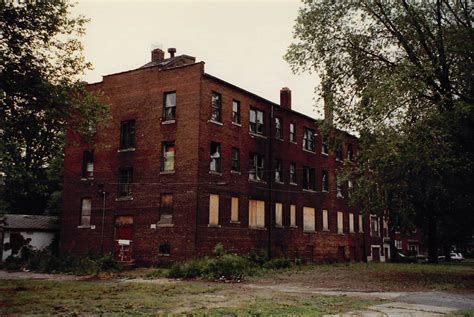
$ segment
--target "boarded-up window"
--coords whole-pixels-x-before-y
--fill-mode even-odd
[[[280,203],[276,203],[275,206],[275,225],[277,226],[281,226],[283,225],[282,220],[282,204]]]
[[[328,211],[329,210],[323,210],[323,230],[329,230],[328,212]]]
[[[219,209],[219,195],[210,194],[209,211],[209,224],[212,225],[218,225]]]
[[[172,222],[173,208],[173,194],[163,194],[161,195],[160,216],[160,224],[171,224]]]
[[[349,213],[349,232],[352,233],[354,232],[354,215],[353,213]]]
[[[265,202],[263,201],[253,200],[249,200],[249,227],[260,228],[264,228],[265,226]]]
[[[232,197],[231,200],[231,222],[238,222],[238,215],[239,199],[236,197]]]
[[[295,227],[296,227],[296,206],[294,205],[290,205],[290,226]]]
[[[359,232],[362,233],[364,232],[363,225],[363,215],[361,214],[360,213],[358,217],[359,219]]]
[[[307,207],[303,207],[303,223],[304,231],[308,231],[311,232],[315,231],[315,209],[313,208]]]
[[[336,232],[340,233],[343,233],[343,212],[337,212],[337,225],[338,231]]]
[[[89,198],[84,198],[82,199],[81,200],[81,221],[80,225],[83,226],[90,226],[91,210],[91,199]]]

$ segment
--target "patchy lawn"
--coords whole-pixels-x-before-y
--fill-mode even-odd
[[[291,313],[304,316],[308,315],[315,316],[325,314],[334,314],[351,310],[361,309],[379,301],[357,299],[344,296],[332,296],[297,294],[289,294],[266,290],[251,290],[243,288],[239,285],[197,282],[166,282],[161,281],[137,282],[62,281],[8,280],[3,280],[0,286],[0,315],[11,314],[128,314],[191,313],[195,315],[216,315],[229,314],[242,315],[269,314],[285,316]]]

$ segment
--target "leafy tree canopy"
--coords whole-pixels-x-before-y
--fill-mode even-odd
[[[96,97],[87,92],[78,77],[92,66],[85,61],[82,55],[82,45],[79,39],[84,32],[85,17],[70,17],[71,5],[66,1],[54,0],[52,1],[1,1],[0,6],[1,13],[0,24],[1,31],[0,44],[0,96],[1,100],[0,115],[0,174],[3,179],[0,194],[0,206],[3,212],[22,213],[43,213],[49,205],[50,211],[58,207],[51,199],[59,196],[55,191],[60,190],[60,174],[62,167],[62,152],[66,128],[72,128],[80,132],[86,137],[92,133],[92,128],[104,114],[105,107],[98,102]]]
[[[303,1],[294,29],[295,43],[291,44],[285,57],[295,71],[317,71],[325,83],[319,89],[320,95],[331,101],[336,126],[358,132],[360,136],[359,164],[346,172],[347,177],[355,178],[358,185],[353,197],[355,203],[360,203],[370,212],[388,212],[393,228],[398,230],[412,223],[422,227],[429,237],[430,260],[435,261],[438,243],[441,237],[445,247],[464,241],[472,236],[473,218],[473,161],[474,93],[474,50],[473,9],[469,1],[405,1],[360,0],[356,1]]]

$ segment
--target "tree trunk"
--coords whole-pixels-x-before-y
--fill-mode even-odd
[[[428,218],[428,262],[431,263],[437,263],[438,259],[437,258],[438,245],[437,236],[437,220],[435,216],[431,215]]]

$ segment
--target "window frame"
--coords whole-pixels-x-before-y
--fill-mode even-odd
[[[265,157],[262,155],[258,153],[252,152],[250,152],[250,156],[249,163],[250,166],[249,171],[249,180],[264,182],[265,180],[264,170],[265,168]],[[253,177],[251,176],[254,175]]]
[[[173,193],[161,193],[160,196],[160,211],[159,224],[171,224],[173,223],[174,203],[174,197]],[[164,206],[164,197],[166,197],[167,196],[171,196],[171,202],[170,206]]]
[[[239,223],[239,197],[233,196],[231,198],[231,218],[230,222],[233,223]]]
[[[323,135],[321,137],[322,143],[321,150],[321,154],[326,155],[326,156],[329,155],[329,147],[327,143],[327,136]]]
[[[235,172],[240,173],[240,152],[239,148],[233,147],[232,146],[231,153],[231,172]]]
[[[303,189],[309,191],[314,191],[316,190],[315,183],[315,168],[307,166],[303,166]]]
[[[122,150],[130,150],[135,148],[135,136],[136,132],[135,125],[135,119],[129,119],[131,120],[127,120],[121,121],[120,128],[120,140],[119,149]]]
[[[349,161],[353,161],[353,145],[352,143],[348,143],[347,146],[347,158]]]
[[[249,199],[249,219],[249,228],[254,229],[264,229],[265,227],[265,201],[254,199]]]
[[[275,208],[275,227],[279,228],[283,228],[283,204],[280,202],[276,202],[274,206]]]
[[[210,120],[215,122],[222,123],[222,96],[219,92],[212,91],[211,96],[211,115]]]
[[[241,125],[241,105],[240,101],[233,99],[232,106],[232,123],[239,125]],[[237,112],[234,107],[234,106],[237,106]]]
[[[82,178],[85,179],[93,179],[94,177],[94,150],[88,149],[83,151]]]
[[[164,92],[163,97],[163,121],[161,122],[171,122],[176,120],[176,114],[177,98],[176,91],[171,91],[167,92]],[[168,98],[166,97],[173,95],[174,95],[174,105],[170,106],[168,106]],[[169,117],[169,112],[166,110],[171,109],[171,117]]]
[[[210,152],[210,158],[209,171],[215,173],[221,173],[222,153],[221,143],[212,141],[210,143],[210,149],[209,154]],[[212,156],[216,154],[217,152],[218,156],[214,157]],[[215,151],[213,154],[213,147],[215,147]],[[215,161],[214,168],[213,170],[213,164]]]
[[[162,142],[161,164],[161,168],[160,169],[162,173],[167,173],[174,172],[175,170],[175,165],[176,159],[175,161],[176,155],[176,151],[175,142],[173,141],[164,141],[166,142]],[[167,160],[169,159],[165,153],[169,153],[165,150],[170,146],[174,147],[173,148],[173,153],[172,157],[173,163],[172,169],[168,169],[166,168]]]
[[[256,108],[251,107],[249,111],[249,129],[250,133],[264,136],[265,134],[265,112]],[[252,122],[252,113],[254,113],[255,121],[256,122]],[[259,115],[261,115],[261,122],[259,122]]]
[[[294,204],[290,204],[290,227],[296,228],[297,227],[296,220],[296,205]]]
[[[91,226],[92,206],[92,198],[90,197],[82,197],[81,200],[80,218],[79,221],[79,227],[89,228]],[[89,207],[88,214],[85,214],[84,212],[85,210],[84,205],[84,201],[88,201],[89,203]],[[88,219],[88,223],[84,221],[84,219]]]
[[[327,209],[323,209],[322,212],[323,232],[324,231],[330,231],[329,224],[329,211]]]
[[[303,131],[303,150],[315,153],[315,135],[314,130],[305,127]]]
[[[120,199],[129,198],[133,197],[133,192],[131,189],[131,185],[133,182],[133,167],[120,167],[118,173],[117,193],[117,197]],[[126,172],[128,172],[126,176],[126,177],[122,174]],[[125,177],[127,181],[123,183]]]
[[[210,194],[209,197],[209,217],[208,226],[219,226],[219,211],[220,199],[219,195],[215,194]],[[214,197],[216,201],[212,201]],[[212,208],[214,205],[215,209]],[[214,222],[215,219],[215,224]]]
[[[284,183],[283,176],[283,161],[280,159],[276,159],[275,161],[274,180],[277,183]],[[277,177],[278,174],[278,179]]]
[[[316,213],[315,208],[311,207],[308,207],[304,206],[303,209],[303,231],[305,232],[314,233],[316,230]]]
[[[329,192],[329,174],[327,170],[322,170],[321,178],[322,184],[322,192]]]
[[[290,162],[289,167],[289,180],[290,184],[296,185],[297,183],[296,165],[296,163],[292,162]]]
[[[279,140],[283,140],[283,122],[281,117],[275,117],[275,138]]]
[[[294,122],[290,122],[289,135],[289,141],[296,144],[297,143],[296,136],[296,124]]]
[[[337,233],[339,234],[343,234],[344,232],[344,213],[342,211],[338,211],[337,214]]]

